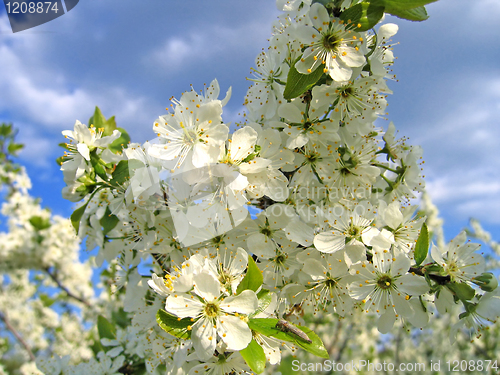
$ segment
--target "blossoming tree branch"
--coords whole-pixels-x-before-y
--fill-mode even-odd
[[[72,226],[89,249],[98,247],[97,265],[113,265],[106,274],[112,307],[98,309],[98,334],[93,349],[99,359],[74,366],[75,373],[160,374],[203,374],[261,373],[280,362],[285,354],[305,352],[328,359],[332,350],[324,336],[335,320],[348,320],[360,312],[375,319],[379,333],[390,333],[396,323],[409,329],[427,327],[432,313],[457,315],[450,334],[452,341],[463,334],[462,327],[478,337],[500,314],[497,280],[480,251],[479,244],[468,242],[464,231],[448,243],[432,242],[434,226],[426,212],[412,204],[424,188],[422,150],[399,137],[392,122],[384,129],[377,120],[385,117],[393,61],[392,39],[399,28],[393,23],[381,23],[385,12],[410,21],[423,21],[428,17],[424,6],[434,0],[276,0],[282,14],[274,24],[268,47],[257,56],[245,99],[246,115],[236,127],[223,121],[223,110],[231,95],[230,89],[223,95],[216,79],[199,91],[185,91],[153,124],[154,139],[143,144],[132,143],[125,130],[117,127],[113,116],[107,120],[98,108],[86,125],[77,121],[73,130],[64,131],[66,153],[59,159],[65,182],[63,197],[80,204],[71,216]],[[63,375],[69,359],[38,359],[38,369],[57,368]]]

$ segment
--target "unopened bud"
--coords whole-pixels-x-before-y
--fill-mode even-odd
[[[491,292],[495,290],[496,289],[498,285],[498,281],[496,277],[491,273],[490,272],[486,272],[477,277],[476,277],[471,280],[474,284],[478,285],[481,289],[487,292]]]

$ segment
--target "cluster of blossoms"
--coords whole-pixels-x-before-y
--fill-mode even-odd
[[[245,97],[246,118],[233,133],[221,117],[231,91],[222,99],[216,79],[201,93],[191,90],[172,100],[171,110],[153,123],[156,140],[142,144],[129,143],[126,133],[96,110],[90,128],[77,121],[73,131],[63,132],[71,140],[61,164],[67,185],[63,194],[72,201],[85,200],[72,216],[74,226],[90,247],[99,246],[98,264],[116,261],[115,289],[125,286],[122,309],[132,317],[132,325],[101,337],[100,343],[108,350],[100,356],[110,375],[142,363],[151,374],[262,372],[266,363],[280,363],[282,349],[294,351],[299,347],[319,356],[329,356],[320,338],[305,325],[304,314],[344,318],[361,311],[375,314],[379,332],[388,333],[397,321],[420,329],[428,324],[432,303],[444,315],[460,301],[465,309],[457,326],[470,325],[478,334],[500,315],[500,301],[494,276],[487,271],[478,245],[467,242],[463,232],[448,244],[429,247],[428,228],[410,201],[424,189],[421,149],[398,139],[392,122],[385,131],[375,121],[386,115],[389,72],[394,59],[389,41],[398,27],[389,23],[369,32],[342,16],[358,3],[346,1],[334,8],[312,1],[277,1],[284,13],[275,25],[269,48],[257,56],[253,82]],[[153,259],[156,272],[145,277],[141,264]]]
[[[95,317],[95,312],[99,309],[93,286],[89,281],[92,274],[93,261],[82,262],[79,258],[79,239],[69,221],[42,208],[40,202],[31,196],[28,191],[31,187],[31,182],[24,169],[15,165],[6,157],[14,147],[12,142],[6,151],[1,146],[2,152],[0,170],[1,189],[5,199],[1,209],[2,216],[8,219],[5,226],[8,232],[0,232],[0,323],[2,330],[0,357],[0,374],[30,374],[37,373],[35,362],[36,355],[53,351],[63,355],[71,355],[74,362],[86,361],[94,356],[90,347],[92,339],[85,325]],[[0,129],[0,145],[7,146],[7,140],[12,136],[9,125],[1,124]]]

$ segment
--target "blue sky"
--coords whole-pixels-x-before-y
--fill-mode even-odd
[[[19,140],[27,145],[20,158],[33,180],[32,194],[41,197],[45,205],[66,216],[70,214],[72,205],[61,198],[62,175],[54,161],[62,152],[56,145],[64,140],[59,132],[72,128],[76,119],[86,123],[97,104],[107,117],[115,115],[119,126],[126,128],[136,142],[153,138],[152,122],[166,110],[171,96],[178,97],[193,84],[196,90],[217,77],[224,93],[232,85],[233,95],[224,113],[225,122],[235,121],[242,110],[243,97],[249,84],[246,78],[256,56],[267,43],[273,21],[278,14],[273,0],[210,0],[82,0],[71,12],[48,23],[16,34],[12,34],[4,7],[0,4],[0,121],[12,122],[19,130]],[[388,83],[395,94],[389,97],[388,118],[411,143],[423,145],[428,190],[446,221],[447,238],[452,237],[467,224],[469,217],[477,217],[499,240],[500,234],[500,152],[497,145],[500,139],[500,51],[497,44],[500,33],[500,2],[496,0],[442,0],[428,6],[430,19],[420,24],[387,17],[386,22],[396,22],[401,30],[392,40],[400,43],[393,48],[397,59],[394,69],[399,81]]]

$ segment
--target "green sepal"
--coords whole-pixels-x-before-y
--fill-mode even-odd
[[[244,349],[240,351],[241,356],[243,357],[247,364],[251,369],[255,373],[259,374],[263,372],[265,368],[266,360],[265,354],[263,349],[253,338],[248,346]]]
[[[114,116],[113,116],[106,120],[100,109],[96,105],[95,111],[93,115],[89,120],[88,124],[89,128],[92,124],[96,129],[102,129],[103,131],[102,136],[108,136],[112,134],[115,129],[117,129],[116,122]]]
[[[163,330],[172,335],[178,338],[185,339],[190,339],[191,335],[191,330],[188,330],[188,327],[194,325],[190,318],[186,318],[182,319],[178,318],[164,310],[160,309],[156,315],[156,320],[158,324]]]
[[[121,133],[120,137],[111,143],[108,147],[113,153],[117,154],[121,153],[124,148],[126,148],[131,139],[129,135],[125,129],[121,128],[117,128]]]
[[[97,321],[97,326],[100,339],[106,338],[111,340],[112,339],[116,339],[116,327],[107,320],[104,316],[100,315],[99,314]]]
[[[459,282],[451,282],[446,284],[446,287],[451,291],[452,291],[455,296],[462,301],[464,301],[471,300],[475,295],[475,291],[472,287],[465,283]]]
[[[248,323],[249,328],[268,337],[273,337],[283,341],[292,342],[307,351],[322,358],[329,358],[329,355],[320,338],[313,331],[306,327],[294,326],[306,334],[312,342],[308,343],[291,332],[284,332],[276,326],[279,320],[274,318],[254,318],[249,320]]]
[[[290,100],[294,98],[298,97],[314,86],[323,75],[324,73],[324,65],[322,64],[314,70],[314,71],[307,75],[299,73],[295,67],[296,62],[300,59],[300,57],[294,61],[288,72],[287,80],[285,88],[283,95],[285,99]]]
[[[105,181],[107,181],[108,177],[104,166],[102,163],[100,156],[97,155],[97,149],[94,149],[90,154],[90,158],[91,164],[94,169],[95,173]]]
[[[341,19],[347,23],[350,23],[356,26],[355,31],[366,31],[374,27],[380,20],[384,14],[384,6],[381,4],[376,4],[368,2],[363,2],[355,5],[349,8],[340,15],[340,19]]]
[[[426,258],[428,254],[429,244],[429,237],[428,228],[426,224],[427,223],[423,223],[420,233],[415,246],[414,257],[417,266],[419,266]]]
[[[103,216],[99,221],[103,228],[103,233],[104,237],[106,235],[118,224],[119,220],[117,216],[112,214],[108,206]]]
[[[256,293],[263,283],[263,277],[262,273],[251,256],[249,254],[248,259],[248,264],[246,274],[245,276],[239,284],[236,291],[237,295],[241,293],[242,291],[247,290],[252,290]]]
[[[43,230],[49,228],[51,225],[50,220],[47,218],[43,218],[39,216],[32,216],[29,220],[30,224],[37,230]]]

